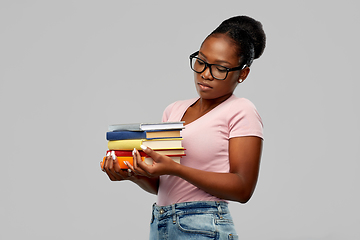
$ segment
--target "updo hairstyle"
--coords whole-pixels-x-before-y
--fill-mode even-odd
[[[236,54],[242,59],[241,64],[245,64],[250,67],[254,59],[259,58],[262,54],[265,48],[266,42],[266,36],[261,23],[252,18],[245,16],[236,16],[223,21],[208,37],[213,36],[215,37],[219,34],[224,34],[230,37],[233,41],[235,45],[236,49]]]

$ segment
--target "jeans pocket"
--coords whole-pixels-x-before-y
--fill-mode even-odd
[[[189,214],[179,215],[177,216],[177,220],[178,228],[182,231],[188,233],[197,234],[201,234],[213,237],[216,235],[216,231],[215,220],[214,214],[210,213],[199,213],[195,214]]]

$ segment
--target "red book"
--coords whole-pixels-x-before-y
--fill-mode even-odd
[[[185,153],[185,149],[165,149],[161,150],[153,150],[156,152],[163,155],[170,156],[179,156],[181,157],[186,155]],[[132,151],[128,150],[114,150],[116,156],[119,157],[128,157],[132,156]],[[137,151],[139,152],[141,157],[148,157],[146,153],[140,150]],[[106,154],[107,156],[107,153],[111,152],[111,150],[107,150]]]
[[[114,150],[116,156],[119,157],[128,157],[132,156],[132,151],[128,150]],[[147,154],[142,151],[137,150],[139,151],[137,152],[139,152],[141,157],[147,157]],[[106,155],[110,152],[111,152],[111,150],[107,150]]]

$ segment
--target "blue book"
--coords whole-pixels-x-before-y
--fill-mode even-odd
[[[107,132],[106,135],[106,139],[109,141],[119,140],[136,139],[150,139],[171,138],[181,138],[180,132],[180,128],[175,130],[167,130],[147,131],[117,131]]]

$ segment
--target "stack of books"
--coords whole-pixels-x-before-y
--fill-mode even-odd
[[[108,148],[107,153],[114,151],[116,157],[119,163],[121,169],[125,169],[129,168],[125,165],[124,161],[126,161],[133,165],[133,159],[132,152],[134,148],[138,150],[143,161],[151,166],[153,160],[146,153],[142,151],[141,145],[147,146],[156,152],[160,154],[168,156],[180,164],[181,157],[185,156],[185,150],[182,145],[182,139],[180,133],[184,127],[183,122],[163,122],[161,123],[145,123],[123,124],[110,125],[106,134],[106,138],[108,141]]]

